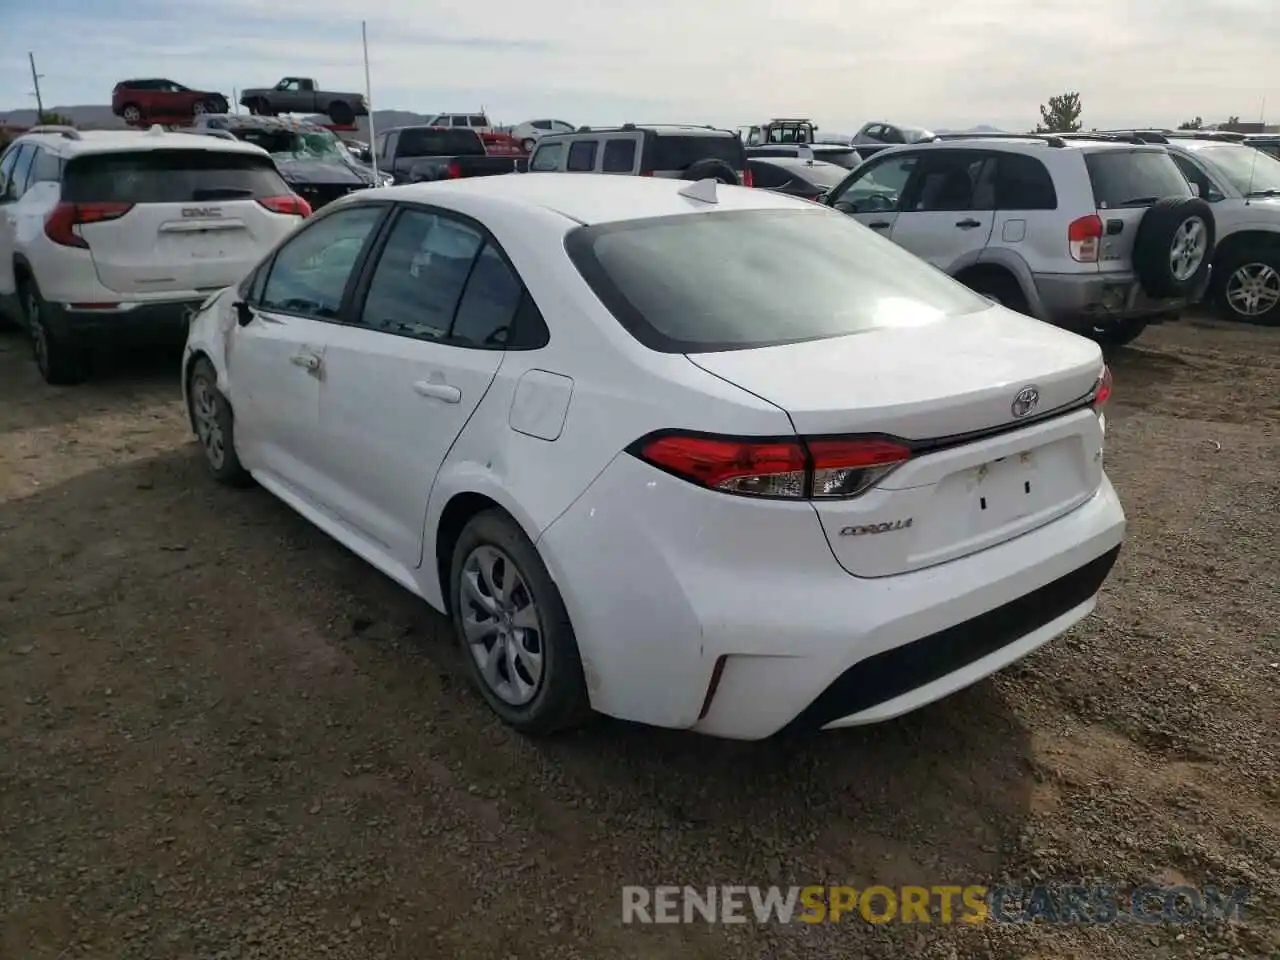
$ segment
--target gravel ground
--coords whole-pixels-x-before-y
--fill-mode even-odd
[[[44,387],[16,335],[0,338],[0,957],[27,958],[647,958],[1136,958],[1280,956],[1280,707],[1280,595],[1280,332],[1204,322],[1159,327],[1116,356],[1108,464],[1130,514],[1130,540],[1091,620],[1006,673],[896,723],[804,739],[741,745],[605,721],[554,742],[529,742],[501,728],[466,684],[444,622],[260,490],[236,493],[212,485],[184,424],[170,357],[128,365],[78,389]],[[875,925],[622,926],[622,884],[1070,882],[1083,876],[1119,883],[1247,884],[1254,890],[1243,923],[1220,927]]]

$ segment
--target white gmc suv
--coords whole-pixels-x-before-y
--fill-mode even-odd
[[[0,157],[0,310],[30,330],[36,362],[47,383],[72,385],[87,378],[94,347],[185,341],[188,319],[209,296],[235,282],[310,213],[310,207],[285,184],[269,155],[259,147],[237,141],[167,132],[157,126],[148,131],[82,131],[60,126],[38,126],[14,140]]]

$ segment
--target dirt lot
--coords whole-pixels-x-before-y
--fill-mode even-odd
[[[261,491],[229,492],[208,482],[178,401],[172,357],[126,367],[78,389],[44,387],[16,335],[0,337],[0,958],[520,958],[967,957],[1022,958],[1247,957],[1280,955],[1280,478],[1280,331],[1190,322],[1155,330],[1118,356],[1107,462],[1131,517],[1130,539],[1093,619],[1009,672],[899,722],[797,741],[739,745],[605,721],[557,742],[531,743],[499,727],[466,685],[442,620]],[[1125,883],[1247,884],[1253,891],[1243,926],[1135,927],[779,925],[622,927],[622,884],[1071,882],[1083,877]]]

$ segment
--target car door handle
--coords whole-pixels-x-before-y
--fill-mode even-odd
[[[442,382],[424,380],[420,380],[413,383],[413,388],[419,395],[430,398],[438,399],[451,404],[459,403],[461,399],[461,391],[457,388]]]
[[[959,228],[966,230],[976,228],[981,226],[981,222],[975,219],[969,218],[956,222],[955,225]]]
[[[874,221],[867,224],[867,226],[873,229],[886,229],[892,226],[890,221]]]
[[[309,371],[316,371],[320,369],[321,365],[321,358],[315,354],[307,353],[302,353],[291,356],[290,360],[293,364]]]

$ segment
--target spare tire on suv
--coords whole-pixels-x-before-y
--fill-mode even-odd
[[[726,161],[715,158],[707,158],[695,162],[685,169],[681,179],[697,181],[708,179],[712,179],[724,184],[740,186],[741,182],[735,170]]]
[[[1132,256],[1135,272],[1146,294],[1155,299],[1188,297],[1200,288],[1210,267],[1215,241],[1215,218],[1209,203],[1201,198],[1168,197],[1157,201],[1149,207],[1138,226]]]

